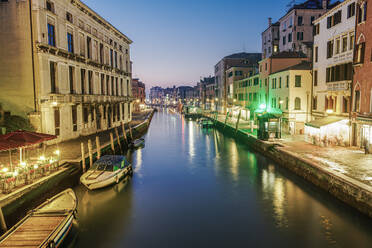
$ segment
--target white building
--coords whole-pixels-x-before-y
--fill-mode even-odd
[[[131,84],[130,39],[79,0],[42,0],[26,1],[11,0],[0,3],[1,20],[6,20],[7,25],[1,25],[0,46],[2,50],[0,75],[1,81],[0,90],[0,100],[5,108],[15,114],[29,118],[32,124],[41,132],[58,135],[60,141],[94,133],[130,121],[132,109]]]
[[[315,121],[308,125],[307,132],[309,141],[323,145],[333,144],[338,145],[349,145],[350,136],[350,129],[348,120],[350,111],[352,72],[354,42],[355,22],[355,6],[356,0],[345,0],[313,22],[315,29],[313,63],[313,89],[312,114]],[[333,128],[329,128],[331,124]]]
[[[274,73],[269,76],[269,104],[268,109],[272,109],[275,113],[275,110],[279,110],[283,113],[282,118],[283,124],[282,122],[283,131],[290,134],[304,134],[304,125],[312,118],[310,117],[311,111],[311,86],[312,82],[311,67],[311,62],[304,61],[296,65],[291,66],[280,71]]]

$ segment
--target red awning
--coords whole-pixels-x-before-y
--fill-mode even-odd
[[[39,133],[19,130],[21,131],[16,131],[5,135],[1,135],[0,138],[0,150],[7,150],[24,147],[33,145],[41,143],[45,141],[52,140],[58,137],[54,135],[52,135]]]

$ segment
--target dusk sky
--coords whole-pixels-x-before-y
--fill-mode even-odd
[[[209,0],[141,0],[130,1],[124,0],[82,0],[89,6],[134,41],[131,50],[131,58],[133,62],[133,77],[138,77],[147,85],[147,89],[154,85],[167,86],[184,84],[193,85],[203,76],[213,75],[214,65],[223,57],[230,54],[240,52],[260,52],[260,34],[267,28],[268,22],[267,18],[271,16],[275,22],[283,15],[290,0],[262,0],[258,1],[238,0],[221,1]]]

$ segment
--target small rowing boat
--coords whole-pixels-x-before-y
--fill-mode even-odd
[[[74,217],[76,217],[77,199],[73,189],[67,189],[48,200],[35,209],[30,212],[18,223],[3,235],[0,239],[0,248],[7,247],[51,248],[60,246],[68,234],[72,226]]]
[[[82,175],[80,179],[81,183],[85,186],[90,190],[93,190],[106,187],[116,183],[119,183],[122,178],[132,175],[133,171],[132,169],[132,165],[126,160],[125,156],[111,155],[105,155],[95,162],[91,168],[87,172]]]

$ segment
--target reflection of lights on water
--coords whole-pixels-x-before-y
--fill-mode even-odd
[[[282,227],[286,227],[288,224],[288,220],[286,216],[285,215],[285,206],[284,204],[285,200],[284,183],[282,179],[280,178],[276,178],[275,182],[274,191],[274,196],[273,203],[275,214],[276,219],[278,226]]]
[[[142,167],[142,149],[138,149],[136,152],[136,165],[134,169],[135,174],[136,173],[140,172],[140,171]],[[140,174],[139,174],[140,176],[142,175]]]
[[[232,142],[231,146],[231,152],[230,150],[231,156],[230,155],[231,161],[230,160],[231,165],[231,172],[234,180],[237,181],[239,172],[238,167],[239,158],[238,155],[238,151],[237,146],[235,142]]]
[[[194,135],[195,137],[194,128],[194,122],[190,122],[188,125],[189,129],[189,154],[191,161],[195,155],[195,139]]]

